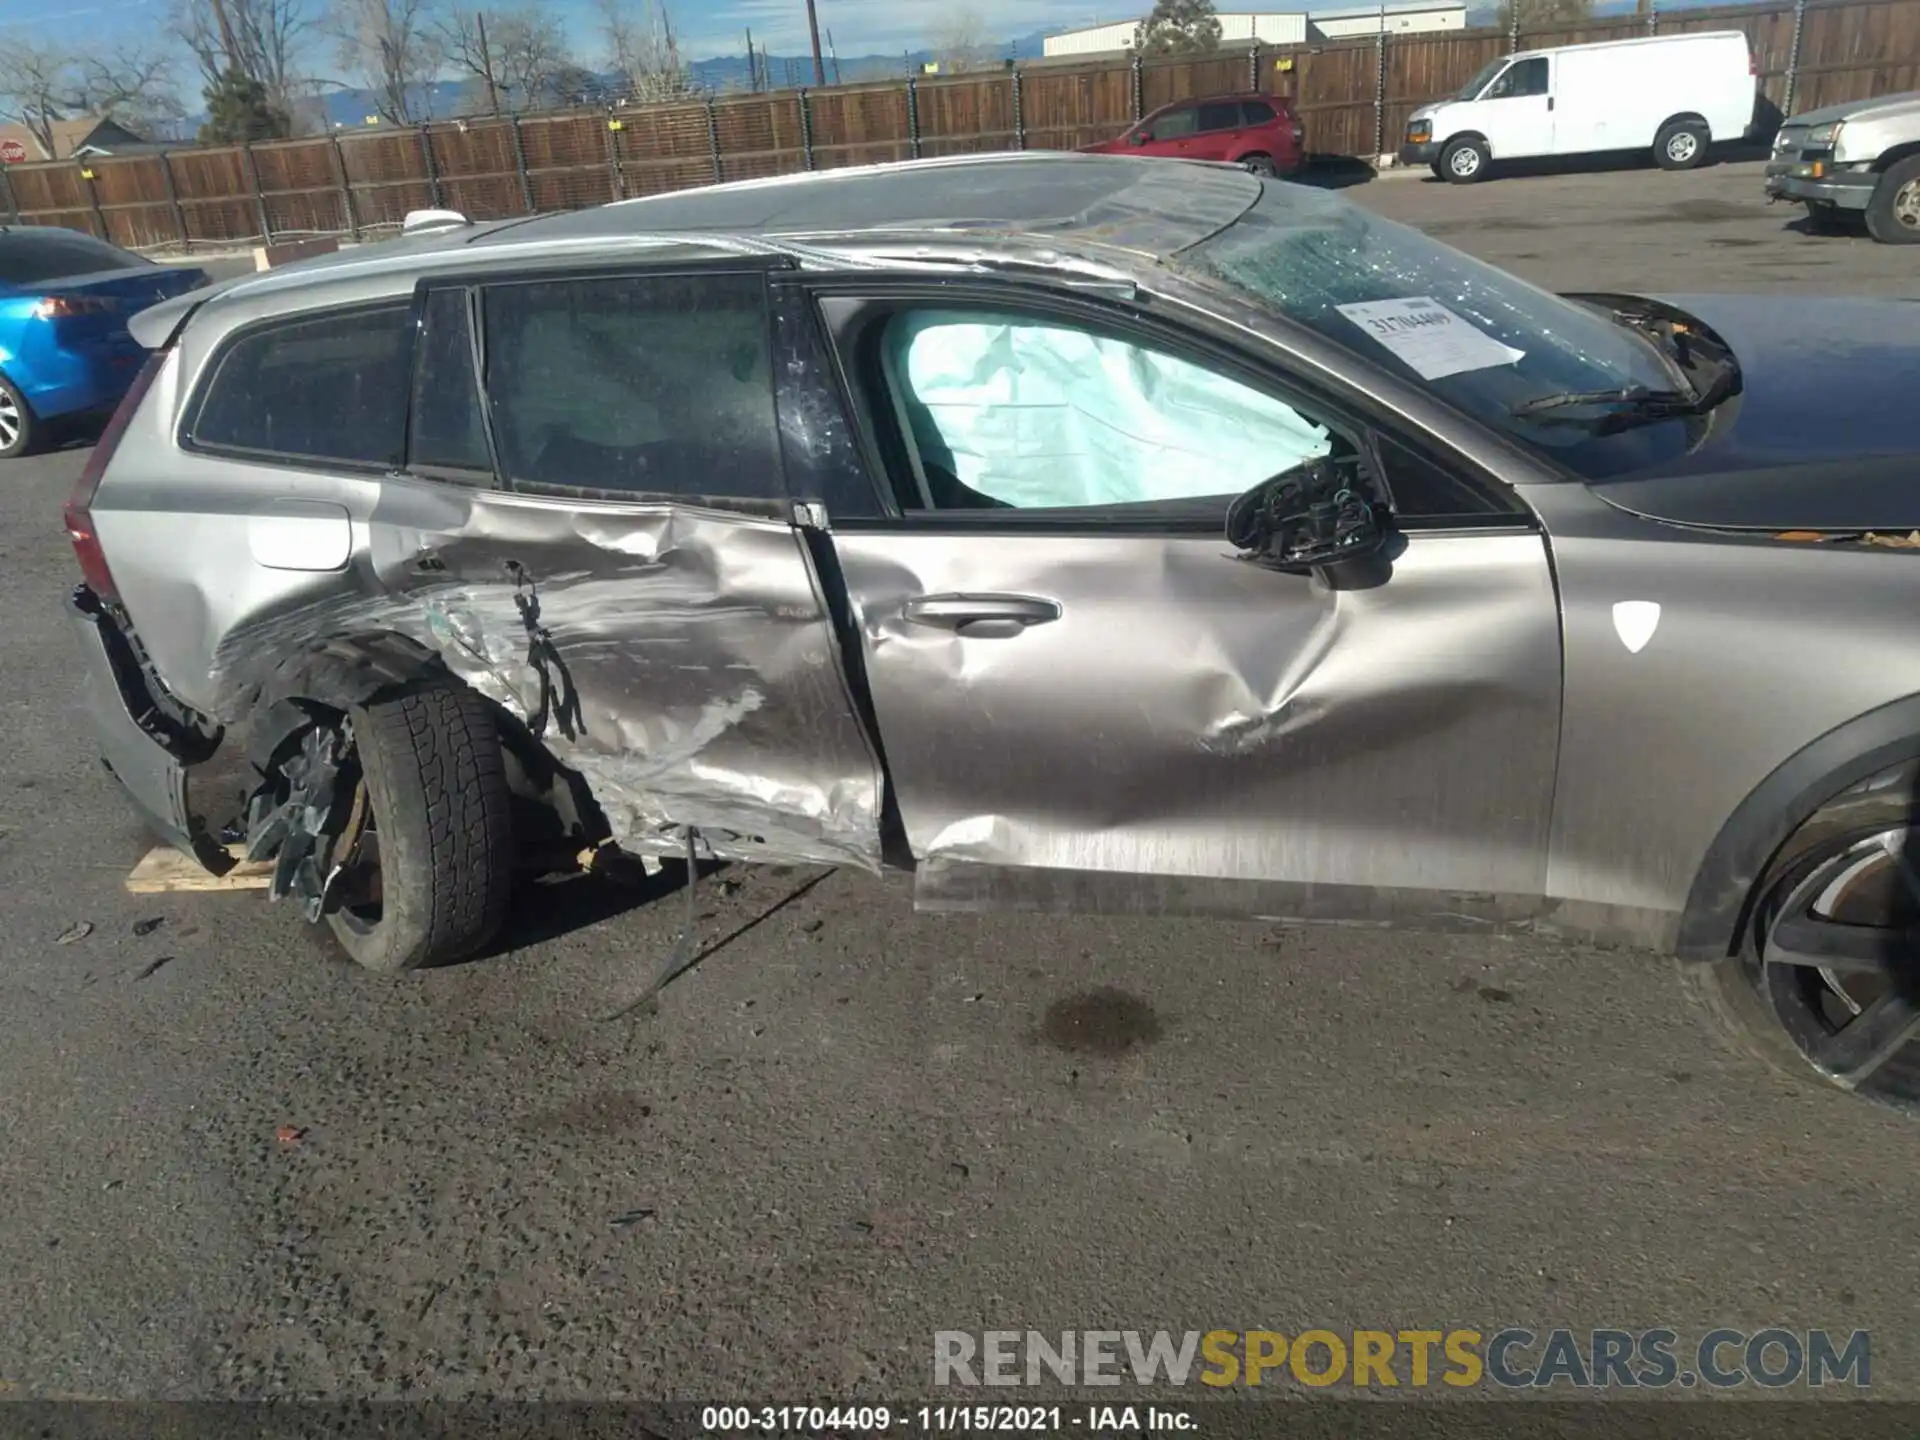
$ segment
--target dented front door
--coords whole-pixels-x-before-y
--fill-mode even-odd
[[[1372,589],[1334,593],[1310,577],[1275,573],[1238,561],[1224,540],[1198,535],[906,529],[838,526],[834,541],[857,611],[886,760],[919,872],[919,901],[929,907],[1127,910],[1476,923],[1524,918],[1542,893],[1559,708],[1559,644],[1554,593],[1542,539],[1533,531],[1423,532],[1407,537],[1387,582]]]

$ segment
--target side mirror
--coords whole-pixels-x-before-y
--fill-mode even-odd
[[[1128,139],[1129,143],[1135,146],[1142,146],[1151,141],[1153,137],[1150,131],[1144,130],[1137,130],[1129,135]]]
[[[1358,459],[1318,458],[1268,479],[1239,497],[1228,510],[1226,537],[1242,553],[1239,558],[1271,569],[1291,573],[1312,573],[1331,589],[1365,589],[1385,582],[1391,571],[1386,551],[1389,531],[1384,508],[1367,497]]]

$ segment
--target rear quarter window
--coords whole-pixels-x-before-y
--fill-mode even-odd
[[[228,341],[213,361],[187,435],[193,448],[277,459],[337,462],[359,466],[398,465],[404,445],[412,347],[411,304],[404,301],[372,307],[290,317],[253,326]]]

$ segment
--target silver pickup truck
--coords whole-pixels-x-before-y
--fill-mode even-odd
[[[1765,176],[1768,198],[1803,201],[1815,229],[1829,229],[1846,212],[1862,213],[1871,237],[1883,243],[1920,243],[1920,91],[1834,105],[1792,116],[1779,129]]]

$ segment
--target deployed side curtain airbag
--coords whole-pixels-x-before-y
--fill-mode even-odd
[[[901,398],[922,461],[994,500],[1020,508],[1111,505],[1235,494],[1329,450],[1329,434],[1284,403],[1186,361],[1093,333],[1022,318],[922,311],[900,317],[889,327],[890,368],[906,393]]]

